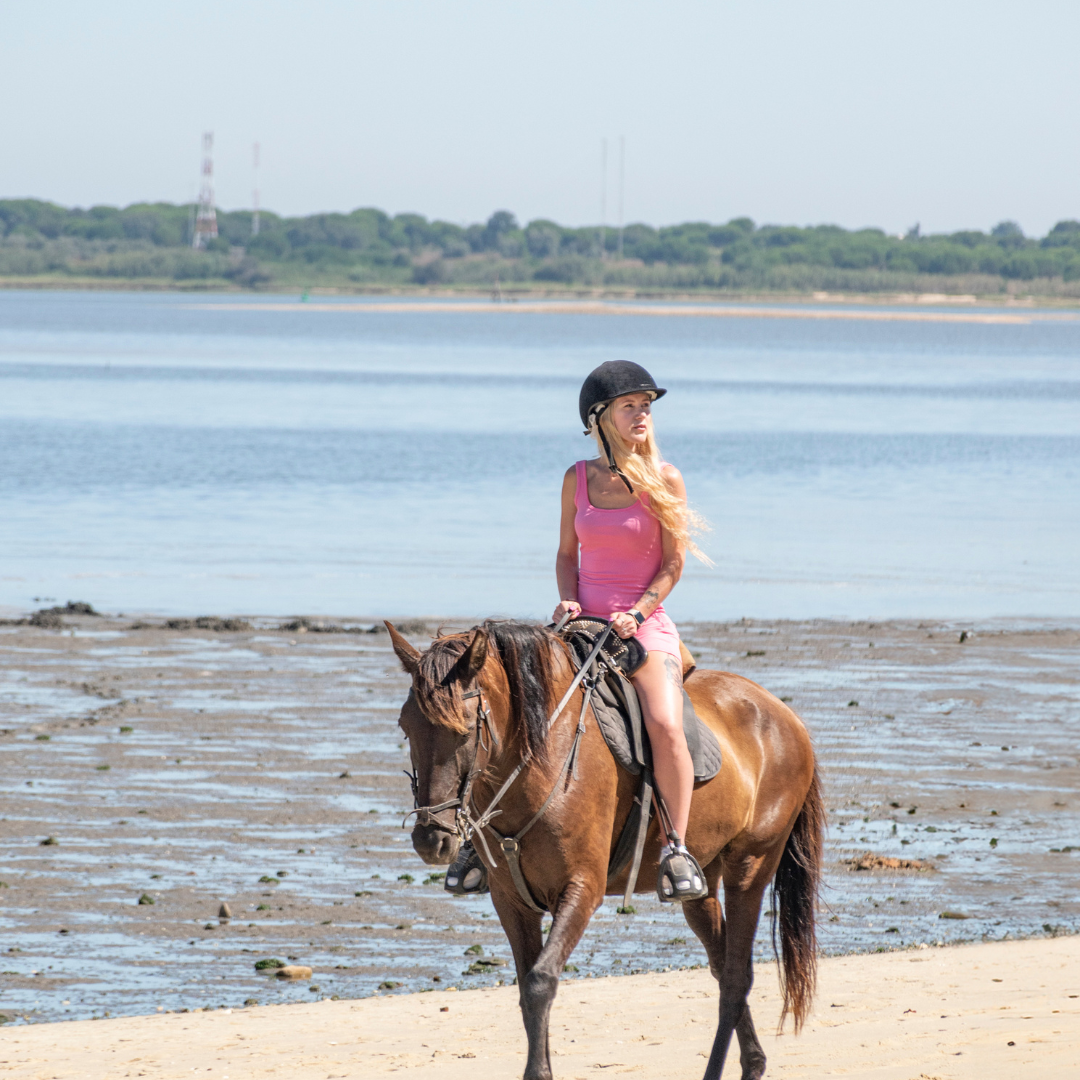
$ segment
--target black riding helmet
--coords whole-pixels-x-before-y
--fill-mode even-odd
[[[585,433],[589,435],[590,419],[601,412],[614,398],[633,393],[650,393],[655,401],[667,393],[666,389],[658,387],[647,369],[631,361],[606,361],[591,372],[584,382],[579,395],[579,411],[582,422],[586,429]]]
[[[620,477],[632,495],[635,491],[629,480],[618,468],[604,432],[598,423],[599,415],[615,398],[632,393],[649,393],[654,401],[667,393],[666,388],[659,388],[647,370],[634,362],[622,360],[605,362],[591,372],[584,382],[579,395],[579,413],[587,435],[591,433],[591,423],[595,418],[602,443],[606,452],[609,470]]]

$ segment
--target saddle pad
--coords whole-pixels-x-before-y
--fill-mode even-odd
[[[592,704],[598,724],[617,763],[633,775],[639,775],[644,767],[652,768],[651,750],[636,691],[631,683],[618,673],[609,672],[597,685]],[[711,779],[719,772],[722,761],[721,749],[715,735],[698,717],[684,687],[683,692],[683,727],[693,764],[695,781],[702,782]]]

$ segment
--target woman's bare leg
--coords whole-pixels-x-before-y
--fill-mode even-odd
[[[694,780],[693,767],[682,724],[682,691],[681,662],[669,653],[652,652],[632,680],[637,690],[652,748],[654,772],[657,787],[667,806],[673,825],[681,840],[685,840]]]

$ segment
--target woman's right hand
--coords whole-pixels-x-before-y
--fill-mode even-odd
[[[577,601],[571,600],[562,600],[556,608],[553,614],[552,621],[556,624],[561,621],[564,616],[569,615],[571,619],[576,619],[581,615],[582,611],[581,605]]]

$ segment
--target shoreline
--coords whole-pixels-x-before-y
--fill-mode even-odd
[[[1025,1065],[1039,1065],[1040,1075],[1065,1076],[1080,1067],[1080,936],[1036,941],[993,943],[821,959],[815,1007],[801,1035],[776,1035],[780,1001],[774,965],[756,965],[751,1005],[772,1076],[806,1078],[835,1073],[878,1080],[909,1080],[917,1075],[942,1080],[1012,1080]],[[0,1063],[12,1080],[107,1080],[121,1075],[175,1080],[196,1070],[244,1080],[362,1078],[410,1069],[410,1075],[466,1080],[481,1075],[507,1079],[521,1075],[526,1045],[514,986],[463,993],[449,990],[283,1006],[268,1006],[93,1021],[71,1021],[0,1029]],[[700,1076],[714,1030],[718,988],[707,970],[694,970],[608,978],[562,980],[552,1013],[552,1068],[559,1079],[595,1076],[599,1072],[636,1073],[660,1080],[687,1080]],[[726,1076],[737,1073],[737,1048],[732,1047]]]
[[[1011,309],[1038,308],[1072,310],[1080,309],[1080,298],[1047,293],[1027,292],[974,294],[969,293],[890,291],[877,292],[775,291],[756,289],[681,289],[568,286],[549,288],[502,286],[500,305],[509,307],[525,301],[749,302],[775,304],[882,306],[957,307],[980,306]],[[319,284],[306,286],[301,283],[279,282],[268,288],[243,287],[227,279],[194,280],[99,278],[0,277],[0,291],[59,292],[173,293],[183,295],[229,294],[239,296],[289,296],[300,292],[312,297],[359,296],[491,301],[492,289],[475,285],[433,287],[407,284]]]

